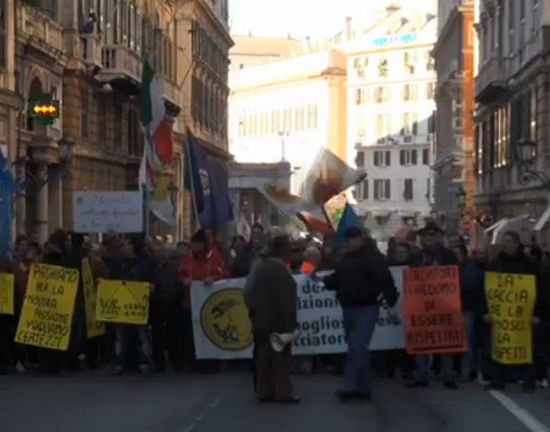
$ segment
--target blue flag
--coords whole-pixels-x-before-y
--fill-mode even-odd
[[[13,198],[15,191],[15,183],[7,162],[1,151],[0,154],[0,254],[8,252],[11,245],[12,222],[13,212]]]
[[[232,206],[229,197],[228,188],[225,182],[223,182],[218,172],[212,166],[205,153],[192,135],[188,133],[186,162],[185,167],[185,187],[192,195],[199,221],[201,227],[210,228],[216,228],[233,219]]]
[[[352,207],[348,204],[346,204],[341,218],[339,222],[337,233],[337,249],[339,250],[343,247],[345,240],[345,233],[348,228],[353,227],[361,227],[361,224],[359,220]]]

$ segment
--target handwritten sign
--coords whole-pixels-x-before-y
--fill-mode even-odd
[[[113,231],[119,233],[135,233],[142,232],[143,228],[143,194],[139,191],[111,191],[107,192],[89,191],[76,191],[74,195],[73,208],[75,232],[84,233],[104,233],[109,231]]]
[[[105,324],[97,321],[95,312],[96,310],[97,292],[97,288],[89,261],[88,259],[82,259],[82,275],[84,292],[86,323],[86,330],[87,338],[93,338],[105,334]]]
[[[96,320],[104,322],[111,322],[125,324],[145,325],[148,323],[149,311],[150,284],[145,282],[115,281],[117,280],[100,280],[98,288],[98,292],[96,308]]]
[[[21,316],[19,322],[16,334],[15,341],[22,344],[64,351],[68,349],[71,331],[74,306],[79,280],[79,270],[42,264],[35,264],[31,270]]]
[[[404,301],[404,310],[407,353],[413,355],[465,352],[467,348],[465,332],[461,308],[459,276],[458,267],[454,266],[432,267],[409,268],[405,270]]]
[[[13,315],[14,313],[14,278],[13,274],[5,273],[0,273],[0,314]]]
[[[536,298],[536,277],[532,275],[493,273],[485,273],[485,292],[490,314],[492,321],[492,359],[496,362],[507,365],[517,365],[532,364],[533,360],[532,345],[532,320]]]

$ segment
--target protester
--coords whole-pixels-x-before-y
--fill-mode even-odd
[[[202,228],[195,233],[191,239],[191,253],[183,257],[179,267],[179,279],[183,286],[183,302],[185,329],[184,344],[186,369],[189,371],[195,370],[198,366],[201,372],[216,372],[219,366],[218,362],[210,361],[196,362],[193,338],[191,304],[191,290],[193,281],[200,281],[210,286],[215,281],[231,277],[223,261],[219,252],[215,247],[210,246],[206,232]]]
[[[232,273],[233,277],[244,277],[248,275],[251,270],[253,263],[262,251],[264,247],[264,229],[262,225],[258,223],[252,225],[250,241],[247,245],[238,252],[234,260],[232,268]]]
[[[296,299],[297,293],[296,283],[285,264],[290,250],[290,244],[288,236],[284,231],[274,230],[271,237],[269,252],[258,259],[247,281],[245,292],[245,298],[252,324],[255,346],[256,394],[260,402],[299,403],[300,399],[295,395],[291,381],[291,343],[287,344],[281,352],[276,351],[272,345],[271,338],[274,333],[281,334],[291,334],[298,328]]]
[[[321,253],[318,248],[314,246],[310,246],[305,250],[304,255],[305,260],[304,260],[300,269],[300,273],[305,274],[311,275],[315,273],[321,264],[322,260]]]
[[[237,235],[232,240],[230,248],[227,254],[226,261],[227,264],[230,269],[231,275],[234,278],[246,277],[250,269],[250,260],[247,254],[247,246],[245,238],[241,235]]]
[[[119,374],[136,369],[143,374],[149,373],[151,369],[150,348],[147,326],[124,324],[115,324],[116,343],[115,347],[116,351],[117,363],[114,374]],[[149,282],[154,290],[155,274],[155,265],[153,260],[145,254],[146,246],[143,236],[139,234],[131,234],[122,242],[121,257],[109,272],[110,279],[124,281],[130,281]]]
[[[535,263],[524,254],[519,234],[513,231],[509,231],[504,234],[503,239],[502,250],[498,255],[488,266],[488,271],[493,272],[512,274],[534,275],[536,278],[536,296],[534,314],[532,319],[533,331],[533,339],[534,351],[539,348],[536,342],[537,328],[541,323],[541,318],[547,316],[548,306],[541,284],[541,280],[539,271]],[[533,364],[514,366],[508,366],[495,362],[494,365],[494,379],[486,388],[491,389],[504,390],[509,378],[514,370],[521,376],[522,384],[524,392],[532,394],[535,390],[535,369]],[[484,319],[488,324],[492,325],[493,319],[489,310],[486,302],[483,302]]]
[[[457,265],[458,261],[453,251],[444,246],[444,231],[434,222],[428,222],[423,229],[418,231],[422,248],[418,260],[414,260],[413,266],[418,267],[447,266]],[[430,371],[430,355],[420,355],[415,358],[416,363],[415,380],[409,384],[409,387],[426,387],[429,385]],[[449,354],[444,354],[440,356],[441,364],[441,372],[443,379],[443,384],[445,388],[456,390],[458,387],[454,379],[453,368],[453,356]]]
[[[398,299],[392,276],[385,262],[384,258],[376,248],[370,238],[364,238],[362,229],[355,227],[350,227],[344,232],[345,242],[342,252],[343,256],[337,267],[336,271],[325,279],[325,284],[328,289],[336,290],[339,301],[343,309],[345,331],[348,343],[348,355],[344,372],[345,384],[344,389],[337,394],[342,401],[356,400],[371,400],[371,379],[369,347],[379,313],[379,298],[381,294],[389,306],[393,307]]]
[[[481,314],[484,294],[484,273],[468,256],[467,248],[462,244],[454,246],[453,250],[457,258],[460,268],[460,282],[461,302],[464,322],[467,339],[467,353],[461,356],[461,370],[462,376],[466,379],[473,379],[477,378],[478,366],[476,351],[477,344],[475,328],[476,320]]]

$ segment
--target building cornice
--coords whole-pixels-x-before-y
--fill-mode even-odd
[[[218,17],[208,4],[207,5],[206,0],[197,0],[196,2],[203,10],[217,29],[218,30],[218,34],[222,36],[228,44],[228,48],[232,47],[235,44],[229,32],[229,29],[223,25]]]

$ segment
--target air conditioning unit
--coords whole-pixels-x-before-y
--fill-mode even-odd
[[[403,142],[407,144],[411,144],[413,141],[413,136],[411,135],[404,135],[403,138]]]

